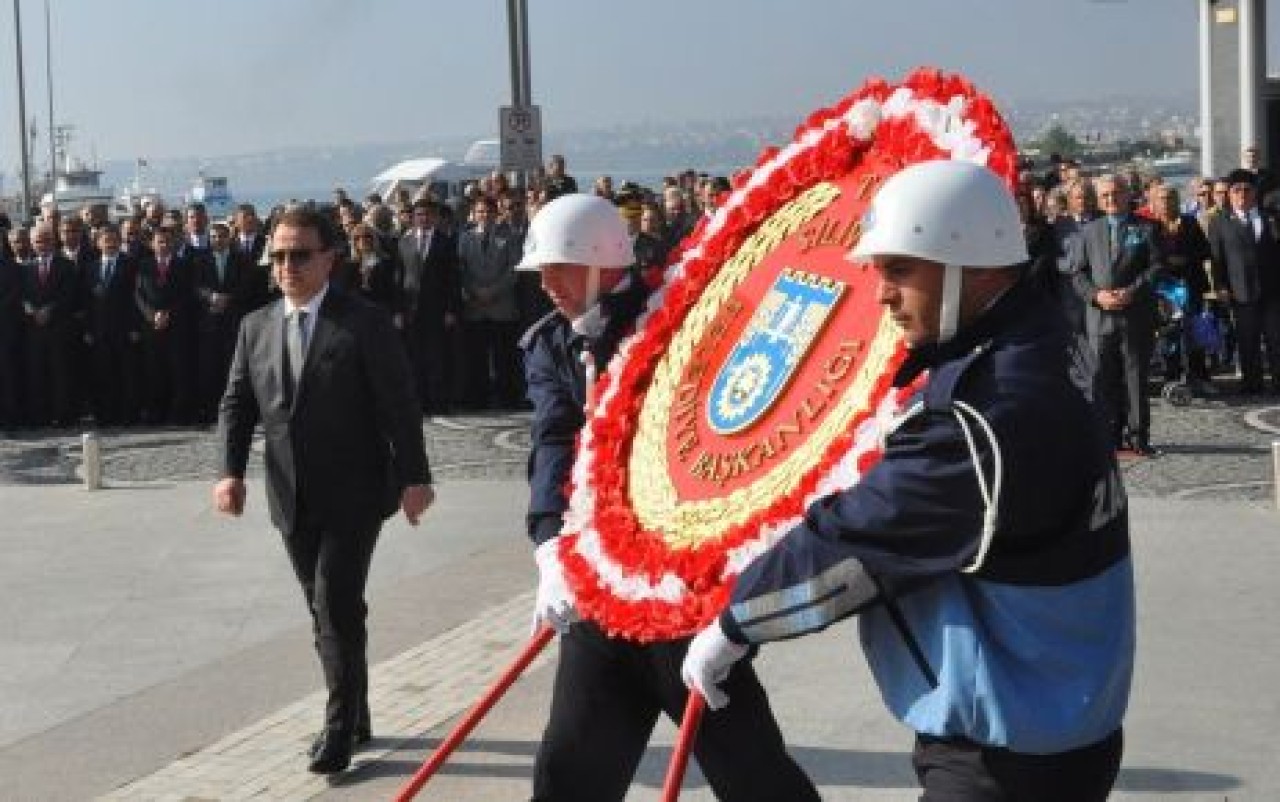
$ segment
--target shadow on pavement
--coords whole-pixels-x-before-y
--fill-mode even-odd
[[[1213,792],[1224,791],[1240,787],[1240,780],[1234,776],[1198,771],[1149,767],[1139,767],[1129,768],[1121,767],[1116,784],[1117,789],[1134,792],[1148,792],[1165,793],[1195,791],[1202,792]]]

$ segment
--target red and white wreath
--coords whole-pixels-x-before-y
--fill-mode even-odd
[[[906,350],[895,338],[892,355],[871,388],[862,411],[787,491],[747,517],[696,543],[672,547],[663,533],[645,528],[632,505],[628,468],[636,425],[657,364],[704,290],[724,264],[771,214],[815,184],[844,176],[866,159],[889,159],[900,166],[935,159],[958,159],[985,165],[1012,183],[1016,180],[1017,158],[1012,137],[990,100],[960,76],[922,68],[895,86],[874,78],[833,106],[812,113],[785,148],[765,150],[752,171],[740,177],[713,217],[703,221],[676,251],[633,334],[621,346],[594,388],[599,399],[580,436],[559,554],[581,614],[614,635],[643,642],[681,637],[697,631],[723,609],[736,576],[799,521],[805,508],[817,498],[851,487],[881,456],[881,431],[906,397],[907,390],[892,391],[890,381]]]

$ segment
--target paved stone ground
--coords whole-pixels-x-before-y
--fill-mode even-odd
[[[298,768],[320,706],[304,627],[269,634],[268,642],[234,640],[224,656],[148,679],[130,664],[97,666],[104,681],[76,686],[90,691],[109,679],[134,681],[120,692],[51,712],[0,750],[0,763],[21,800],[121,799],[138,800],[322,799],[340,801],[389,797],[527,633],[529,565],[521,543],[494,550],[507,521],[518,522],[529,416],[515,413],[432,419],[423,424],[435,471],[469,500],[438,512],[443,539],[388,537],[381,569],[399,584],[380,583],[374,612],[413,622],[411,628],[378,622],[380,637],[398,633],[375,662],[373,686],[380,735],[345,782],[329,786]],[[1170,798],[1214,802],[1271,798],[1280,784],[1265,753],[1274,702],[1267,701],[1278,657],[1267,631],[1275,605],[1271,442],[1280,439],[1280,398],[1248,403],[1227,397],[1180,407],[1153,403],[1153,437],[1163,457],[1124,461],[1144,574],[1143,680],[1134,691],[1133,746],[1117,799]],[[78,497],[79,433],[69,431],[0,437],[0,487],[13,544],[48,536],[83,554],[71,573],[81,596],[35,605],[20,580],[50,584],[59,577],[11,555],[1,575],[12,584],[4,629],[19,639],[14,665],[42,665],[50,632],[29,632],[45,614],[67,617],[69,601],[102,607],[103,569],[137,562],[145,544],[183,562],[244,573],[245,565],[284,572],[272,543],[234,537],[238,529],[261,529],[263,521],[213,522],[201,504],[216,469],[216,437],[208,430],[103,431],[106,483],[139,491]],[[887,722],[863,673],[849,669],[847,646],[814,638],[795,650],[770,650],[761,665],[799,755],[833,801],[915,798],[900,733]],[[527,792],[528,765],[545,712],[549,671],[534,671],[423,799],[516,799]],[[210,632],[191,623],[197,612],[174,603],[174,588],[122,575],[121,631],[132,629],[154,652],[171,645],[178,631]],[[192,530],[171,545],[147,535],[106,537],[136,530],[128,505],[157,488],[174,488],[154,524]],[[286,577],[260,583],[280,592],[253,607],[256,616],[283,610],[254,624],[262,630],[300,617]],[[672,733],[667,726],[637,781],[636,801],[655,799]],[[501,494],[508,508],[481,538],[476,531],[479,506]],[[487,597],[489,614],[450,602],[462,584]],[[94,551],[70,541],[87,514],[94,519]],[[851,674],[856,688],[827,714],[829,687],[844,687]],[[794,684],[795,675],[821,665],[823,682]],[[158,628],[137,609],[168,617],[182,630]],[[690,802],[711,798],[694,774]],[[77,637],[93,643],[99,624]],[[75,651],[85,661],[95,653],[81,645]]]
[[[522,479],[525,475],[525,457],[528,449],[529,413],[502,414],[429,418],[423,426],[434,474],[443,479]],[[159,429],[110,429],[99,432],[102,444],[105,482],[121,486],[157,482],[213,480],[218,466],[218,446],[216,434],[212,429],[167,428]],[[33,485],[78,483],[82,433],[65,430],[23,431],[0,439],[0,484],[22,484]],[[260,442],[250,462],[249,475],[261,474]]]
[[[1280,397],[1244,401],[1231,395],[1212,399],[1198,399],[1188,406],[1177,407],[1152,399],[1153,439],[1164,455],[1155,459],[1127,459],[1123,462],[1129,494],[1159,497],[1199,497],[1222,500],[1234,499],[1265,502],[1273,497],[1271,442],[1280,440]],[[442,479],[523,479],[528,442],[529,413],[439,417],[425,421],[424,430],[434,473]],[[205,429],[158,429],[102,431],[105,481],[116,485],[214,479],[218,454],[216,433]],[[0,440],[0,484],[54,484],[79,482],[80,433],[67,431],[18,433]],[[261,454],[257,449],[249,467],[251,476],[261,471]]]

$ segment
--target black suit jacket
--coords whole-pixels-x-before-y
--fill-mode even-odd
[[[25,312],[30,315],[39,310],[47,310],[50,318],[48,326],[54,328],[64,328],[72,323],[79,301],[78,273],[75,263],[60,255],[54,255],[51,260],[48,278],[42,283],[39,278],[40,261],[38,257],[24,265],[22,280],[22,304]]]
[[[154,259],[142,263],[139,267],[135,293],[137,307],[147,324],[146,329],[152,328],[151,323],[157,311],[167,311],[170,315],[169,330],[176,334],[194,331],[197,305],[196,282],[200,264],[189,258],[175,255],[170,258],[168,275],[161,278],[158,261]]]
[[[104,281],[101,259],[96,263],[85,268],[81,276],[85,315],[85,331],[97,342],[118,344],[127,341],[130,335],[141,332],[142,322],[134,300],[137,277],[137,262],[121,252],[116,258],[115,266],[108,281]]]
[[[300,381],[290,400],[287,396],[284,357],[285,302],[281,300],[244,317],[219,415],[224,475],[243,478],[255,425],[261,420],[265,433],[266,488],[272,522],[287,535],[298,525],[299,507],[332,528],[357,531],[394,513],[403,486],[431,482],[421,426],[421,408],[415,396],[408,359],[386,312],[365,301],[330,287],[314,323]]]
[[[461,308],[461,298],[456,239],[436,227],[426,254],[420,255],[417,251],[417,240],[413,231],[406,232],[399,242],[398,249],[401,265],[401,309],[407,322],[430,328],[442,327],[445,314],[458,316]]]
[[[254,266],[247,255],[230,249],[227,254],[224,273],[220,278],[217,267],[217,255],[211,251],[197,263],[198,271],[196,293],[199,300],[201,330],[221,328],[238,323],[239,318],[250,308],[254,291]],[[216,311],[213,306],[213,294],[230,296],[230,305],[221,311]]]
[[[1263,223],[1261,239],[1256,239],[1252,227],[1239,220],[1234,214],[1215,215],[1210,222],[1208,234],[1214,278],[1217,288],[1228,288],[1235,303],[1253,303],[1265,298],[1280,298],[1280,223],[1275,212],[1260,210]]]

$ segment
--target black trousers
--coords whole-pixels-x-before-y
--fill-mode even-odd
[[[292,533],[284,533],[284,541],[292,564],[312,616],[316,648],[322,667],[328,692],[324,727],[339,732],[354,733],[356,726],[369,724],[366,649],[367,643],[365,585],[381,521],[353,530],[337,530],[319,521],[307,520],[300,509],[299,523]]]
[[[199,372],[198,381],[198,404],[197,419],[202,422],[216,422],[219,402],[225,390],[231,362],[234,354],[239,322],[238,317],[230,313],[208,315],[202,322],[198,335],[197,367]]]
[[[533,802],[616,802],[625,797],[659,714],[665,712],[673,721],[680,721],[688,695],[680,676],[680,668],[689,640],[643,645],[606,637],[593,623],[579,623],[562,639],[549,721],[537,755],[534,772]],[[748,662],[737,664],[723,686],[732,700],[724,710],[706,712],[698,733],[693,754],[718,798],[730,802],[807,802],[819,799],[815,788],[787,752],[763,689]]]
[[[983,746],[965,740],[918,736],[913,756],[915,770],[924,791],[919,802],[1103,802],[1108,798],[1118,772],[1123,751],[1123,731],[1118,729],[1101,741],[1072,751],[1049,755],[1020,754],[1004,749]]]
[[[1112,435],[1119,446],[1125,436],[1139,443],[1147,444],[1150,431],[1150,406],[1146,391],[1154,339],[1154,326],[1127,321],[1117,330],[1095,336],[1094,345],[1097,356],[1097,380],[1095,384],[1095,396],[1103,401]]]
[[[98,425],[118,425],[135,423],[140,415],[142,376],[142,356],[140,343],[131,341],[126,334],[101,334],[90,347],[93,380],[90,389],[90,408]]]
[[[146,329],[141,337],[144,364],[145,400],[144,423],[186,425],[194,420],[197,373],[195,332],[188,329],[171,327],[164,330]]]
[[[453,401],[449,379],[448,331],[442,320],[435,320],[421,316],[408,323],[404,333],[404,341],[414,375],[418,397],[425,413],[445,412]]]
[[[72,358],[72,344],[67,327],[59,324],[40,326],[33,323],[25,332],[27,422],[34,425],[70,425],[73,421],[71,388]]]
[[[524,396],[522,375],[523,371],[517,344],[520,334],[517,321],[474,320],[465,322],[466,373],[467,377],[466,401],[469,406],[483,409],[492,401],[502,408],[514,408]]]
[[[1263,358],[1262,349],[1265,341],[1266,359],[1272,383],[1280,388],[1280,300],[1264,299],[1250,303],[1232,303],[1232,311],[1236,326],[1239,363],[1242,378],[1241,387],[1246,390],[1261,390],[1263,386]]]

